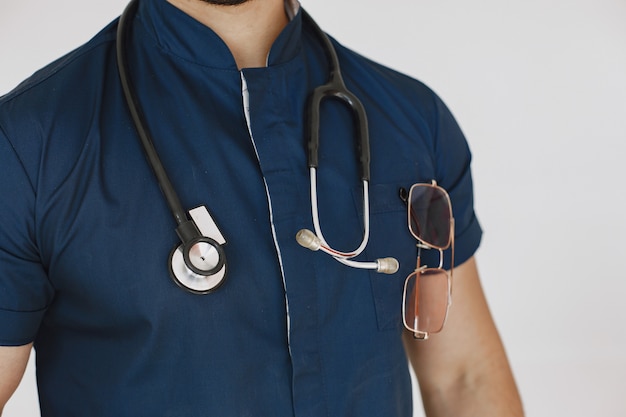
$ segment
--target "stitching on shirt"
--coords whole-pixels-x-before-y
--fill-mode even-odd
[[[24,174],[28,180],[34,196],[33,211],[33,239],[29,239],[32,243],[37,252],[38,260],[43,268],[43,264],[38,227],[39,223],[37,217],[38,196],[37,189],[27,170],[23,161],[2,125],[0,123],[0,131],[13,151],[16,158],[22,168]],[[46,278],[52,288],[54,288],[47,273],[46,274]],[[35,310],[31,312],[40,311],[41,310]],[[13,310],[4,310],[8,312]]]
[[[7,142],[11,148],[25,175],[28,180],[32,190],[36,196],[36,188],[31,177],[28,172],[23,161],[9,137],[4,127],[0,123],[0,131]]]
[[[49,79],[81,57],[102,46],[106,46],[110,43],[115,42],[115,34],[108,33],[101,35],[103,39],[97,40],[98,34],[94,39],[61,57],[55,61],[42,68],[33,75],[25,80],[22,84],[17,86],[14,90],[5,95],[0,98],[0,104],[6,102],[10,101],[16,98]]]
[[[165,55],[177,60],[197,67],[204,68],[226,73],[240,72],[241,70],[235,67],[231,68],[225,68],[202,64],[198,62],[183,57],[177,54],[173,51],[163,46],[158,37],[150,32],[147,28],[147,24],[139,13],[135,18],[142,24],[134,26],[140,28],[148,38],[152,40],[152,45]],[[272,68],[279,68],[283,66],[289,65],[295,61],[301,53],[302,47],[302,40],[296,49],[293,57],[289,60],[276,65],[272,65]],[[295,10],[296,14],[300,7],[297,0],[292,0],[297,6]]]
[[[142,23],[134,28],[138,28],[143,31],[147,38],[152,40],[152,45],[165,55],[180,61],[197,67],[210,69],[226,73],[231,73],[240,72],[236,67],[230,68],[213,67],[213,66],[201,64],[197,62],[183,57],[175,53],[171,50],[167,48],[162,45],[158,38],[151,34],[149,30],[146,29],[146,24],[141,17],[141,15],[139,15],[135,18]]]
[[[0,312],[17,313],[39,313],[45,311],[50,307],[47,306],[45,307],[40,309],[34,310],[18,310],[3,308],[0,307]]]
[[[439,172],[439,168],[437,162],[437,149],[440,141],[439,136],[439,132],[440,114],[438,102],[436,95],[433,93],[431,93],[431,98],[433,105],[434,121],[434,125],[431,129],[433,134],[432,142],[431,157],[435,174],[435,176]],[[434,178],[439,182],[440,182],[440,178]]]

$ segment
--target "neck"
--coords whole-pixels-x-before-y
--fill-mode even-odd
[[[203,24],[211,28],[227,45],[234,57],[238,68],[264,67],[271,47],[276,38],[288,22],[284,6],[284,0],[251,0],[236,6],[227,6],[210,4],[200,0],[167,0],[167,1]]]

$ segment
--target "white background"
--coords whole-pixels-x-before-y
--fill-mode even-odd
[[[478,257],[483,283],[512,364],[528,416],[613,417],[626,416],[626,401],[623,390],[626,373],[626,323],[623,237],[626,231],[626,198],[623,184],[626,174],[626,0],[485,0],[478,2],[455,0],[377,0],[303,0],[303,4],[327,32],[365,55],[424,81],[446,100],[466,134],[474,154],[476,208],[486,233]],[[41,66],[82,43],[122,11],[126,0],[0,0],[0,93],[4,93]],[[19,390],[4,411],[7,417],[38,417],[32,364]]]

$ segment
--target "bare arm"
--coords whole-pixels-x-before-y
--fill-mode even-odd
[[[476,264],[472,258],[454,270],[453,299],[447,322],[441,333],[432,335],[427,341],[415,341],[410,333],[405,333],[405,346],[419,382],[426,413],[430,417],[442,417],[446,416],[517,417],[523,416],[522,404],[504,350],[487,305],[480,283]]]
[[[19,384],[24,374],[31,351],[32,344],[15,347],[0,347],[0,416],[4,407]]]

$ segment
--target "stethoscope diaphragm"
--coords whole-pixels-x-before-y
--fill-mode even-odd
[[[188,255],[189,259],[189,263],[185,262],[184,245],[177,246],[170,254],[169,260],[170,274],[175,283],[182,288],[196,294],[207,294],[218,288],[223,282],[226,276],[226,264],[223,260],[223,251],[220,245],[213,245],[208,242],[203,241],[195,244],[196,248],[191,248],[189,252],[193,252]],[[198,271],[203,271],[203,273],[198,273],[191,269],[192,265]],[[208,269],[197,268],[199,266]]]

